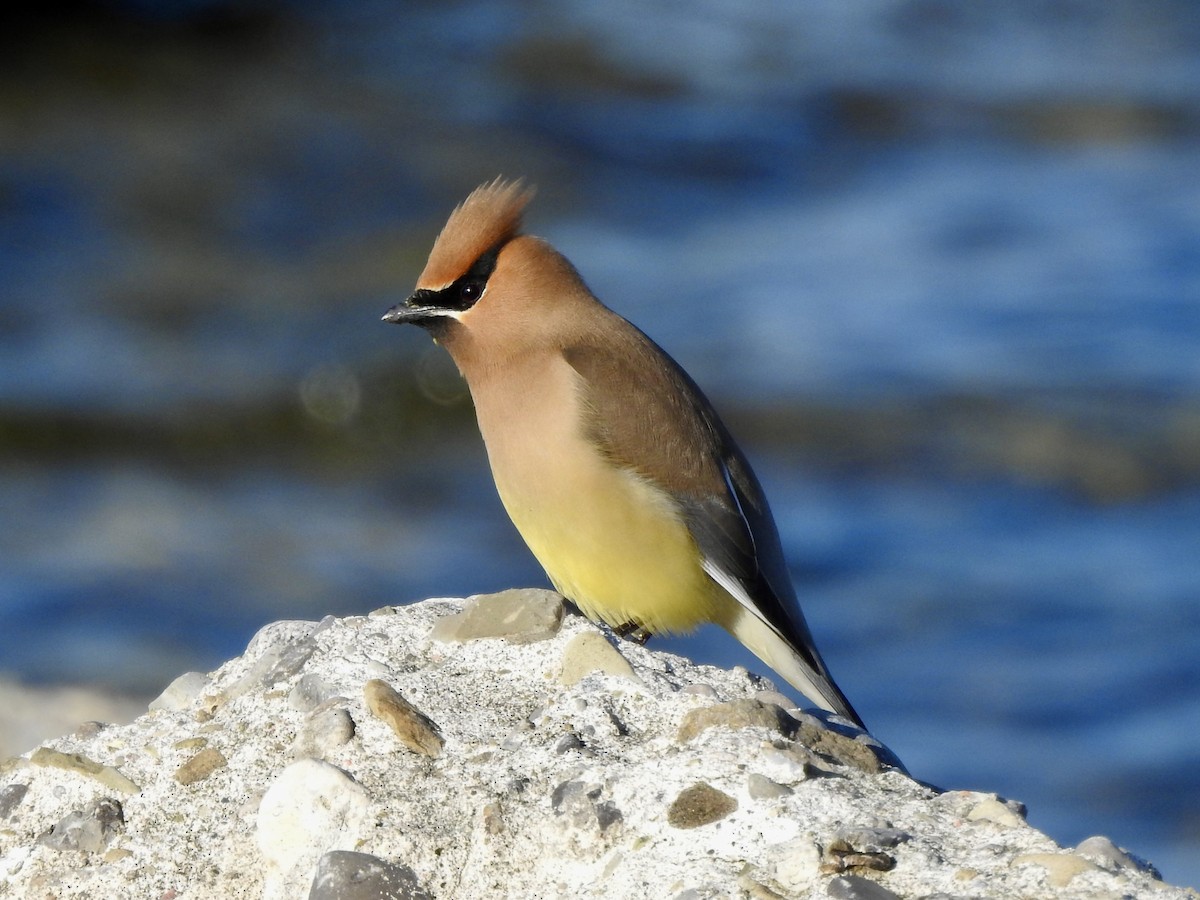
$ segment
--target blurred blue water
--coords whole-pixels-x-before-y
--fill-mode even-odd
[[[90,69],[120,76],[76,82],[72,58],[47,37],[0,130],[0,410],[171,423],[302,395],[332,371],[353,388],[383,359],[414,363],[404,380],[448,390],[425,336],[380,325],[377,317],[409,288],[450,205],[498,169],[541,181],[530,224],[571,256],[597,293],[674,353],[724,408],[787,411],[807,403],[856,412],[953,396],[1030,404],[1055,427],[1080,407],[1096,417],[1120,409],[1131,445],[1155,448],[1145,490],[1120,503],[1094,504],[1059,480],[932,455],[915,465],[843,465],[747,441],[770,495],[812,627],[846,694],[917,776],[943,786],[995,790],[1028,803],[1032,822],[1068,844],[1100,831],[1156,863],[1170,880],[1200,885],[1200,664],[1200,487],[1177,474],[1200,433],[1200,20],[1187,2],[969,5],[931,2],[757,6],[719,0],[688,11],[672,3],[559,3],[527,18],[518,4],[280,4],[268,38],[243,56],[156,32],[156,50]],[[262,456],[198,466],[136,447],[0,458],[0,670],[33,680],[86,681],[152,694],[181,670],[216,666],[269,619],[360,612],[390,603],[545,582],[500,511],[477,443],[432,454],[400,430],[385,442],[394,458],[376,468],[305,467]],[[721,633],[660,643],[711,663],[761,666]],[[212,6],[199,0],[153,11],[183,21]],[[356,407],[336,422],[351,443]]]

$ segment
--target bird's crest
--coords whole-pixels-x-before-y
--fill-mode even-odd
[[[420,287],[439,289],[453,282],[461,276],[487,251],[517,235],[520,231],[522,211],[535,194],[533,188],[527,188],[521,180],[509,181],[498,178],[477,188],[453,211],[434,244],[427,263],[418,281]]]

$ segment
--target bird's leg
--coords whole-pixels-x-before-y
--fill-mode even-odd
[[[654,634],[638,622],[629,621],[613,627],[613,632],[620,637],[634,642],[643,647]]]

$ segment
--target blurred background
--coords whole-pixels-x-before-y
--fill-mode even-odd
[[[386,3],[85,1],[11,6],[0,29],[0,633],[0,747],[16,753],[84,718],[130,717],[181,671],[214,669],[271,620],[350,614],[419,599],[546,583],[499,507],[462,383],[422,332],[380,324],[379,315],[407,294],[448,211],[474,186],[499,174],[526,176],[541,188],[528,223],[573,259],[597,294],[652,335],[698,379],[740,437],[771,497],[806,613],[837,679],[874,731],[921,778],[944,787],[989,790],[1026,802],[1031,822],[1068,846],[1099,832],[1156,864],[1169,881],[1200,886],[1200,63],[1200,16],[1191,0],[1019,0],[985,5],[933,0],[751,4],[739,0]],[[764,668],[716,630],[655,643],[707,663]]]

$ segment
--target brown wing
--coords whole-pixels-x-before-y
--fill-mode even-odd
[[[621,320],[631,333],[618,341],[578,343],[565,349],[563,355],[587,385],[605,384],[605,391],[586,391],[585,399],[592,412],[590,436],[616,464],[635,471],[664,489],[678,502],[708,568],[715,569],[740,588],[753,605],[752,610],[790,644],[810,667],[828,681],[828,675],[798,605],[773,519],[756,476],[706,398],[680,366],[639,330]]]

